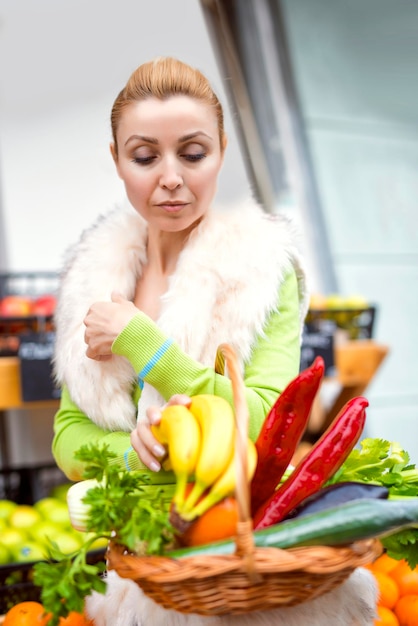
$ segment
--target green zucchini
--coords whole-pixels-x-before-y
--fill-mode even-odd
[[[365,499],[352,501],[326,510],[287,521],[253,532],[255,547],[268,547],[285,548],[314,545],[327,545],[334,546],[348,544],[360,540],[374,537],[378,538],[391,534],[407,527],[413,527],[418,528],[418,498],[414,498],[408,501],[404,500],[397,501],[393,500]],[[178,549],[167,552],[167,556],[178,558],[202,555],[226,555],[235,553],[235,541],[231,539],[200,546]]]

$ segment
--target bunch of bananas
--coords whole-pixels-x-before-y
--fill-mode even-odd
[[[176,477],[176,487],[173,501],[177,512],[184,520],[190,521],[202,515],[217,502],[234,493],[236,482],[235,453],[235,443],[236,429],[234,413],[227,401],[220,397],[207,394],[192,396],[191,406],[175,405],[167,406],[163,411],[160,423],[152,426],[153,433],[157,440],[166,447],[170,466]],[[257,462],[257,453],[254,443],[248,438],[247,465],[249,481],[253,477]],[[187,482],[195,482],[192,489],[186,497]]]

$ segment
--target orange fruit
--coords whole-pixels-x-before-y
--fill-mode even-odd
[[[6,614],[3,626],[45,626],[50,616],[45,615],[43,606],[39,602],[29,601],[19,603],[10,609]]]
[[[400,561],[391,557],[386,554],[388,553],[384,553],[374,561],[371,565],[371,569],[374,571],[378,571],[386,574],[391,572],[400,562]]]
[[[191,524],[185,532],[181,533],[178,538],[180,544],[184,546],[197,546],[232,537],[236,534],[236,528],[238,520],[238,508],[236,499],[231,496],[224,499],[213,506]]]
[[[75,611],[71,611],[66,617],[61,617],[59,622],[59,626],[93,626],[93,620],[89,620],[83,613],[76,613]]]
[[[390,573],[391,578],[396,582],[401,596],[408,594],[418,594],[418,567],[412,570],[406,561],[402,560]]]
[[[75,612],[70,612],[66,618],[61,617],[59,622],[59,626],[92,626],[94,622],[89,620],[84,614],[82,614]]]
[[[378,605],[377,610],[378,617],[375,619],[374,624],[377,626],[400,626],[398,619],[393,611],[385,607]]]
[[[45,614],[43,605],[39,602],[28,601],[17,604],[7,612],[2,626],[47,626],[48,621],[51,617],[51,614]],[[67,617],[60,617],[59,626],[93,626],[93,621],[90,620],[83,614],[71,611]]]
[[[397,617],[399,621],[400,626],[418,626],[418,595],[414,594],[408,594],[399,598],[394,608],[394,612]]]
[[[400,595],[399,590],[395,581],[387,574],[377,571],[372,573],[377,581],[378,589],[378,604],[387,608],[392,609],[395,605]]]

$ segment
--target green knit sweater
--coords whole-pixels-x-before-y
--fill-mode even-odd
[[[192,359],[159,330],[157,325],[144,314],[138,313],[113,342],[112,353],[127,357],[138,374],[138,384],[133,387],[133,402],[140,398],[142,381],[149,383],[167,400],[175,393],[186,394],[190,396],[203,393],[219,395],[232,403],[232,391],[229,379]],[[278,310],[270,315],[263,334],[255,339],[255,344],[250,361],[245,364],[244,380],[250,416],[249,433],[251,438],[255,440],[268,411],[288,382],[298,374],[300,359],[300,324],[297,280],[294,271],[286,278],[281,287]],[[57,464],[71,480],[81,480],[83,471],[82,465],[74,459],[74,453],[87,442],[106,443],[111,451],[116,454],[115,463],[129,470],[142,470],[150,473],[152,482],[173,482],[172,474],[162,470],[156,474],[147,469],[138,458],[130,443],[130,433],[105,430],[94,424],[73,402],[65,386],[62,390],[61,403],[54,422],[54,436],[52,448]]]

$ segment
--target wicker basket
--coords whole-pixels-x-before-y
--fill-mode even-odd
[[[235,537],[236,553],[228,555],[198,556],[175,559],[163,556],[138,556],[131,554],[122,546],[111,543],[108,552],[108,567],[115,570],[119,576],[135,581],[147,595],[163,607],[183,613],[193,613],[205,615],[239,614],[295,605],[322,595],[344,582],[355,568],[373,561],[383,552],[379,540],[372,539],[341,547],[316,546],[287,549],[269,548],[258,548],[254,546],[250,511],[248,483],[246,479],[246,449],[248,418],[244,386],[237,364],[236,356],[230,346],[225,344],[219,347],[218,357],[225,360],[232,384],[237,425],[236,453],[237,457],[237,487],[236,494],[239,512],[239,520]]]

